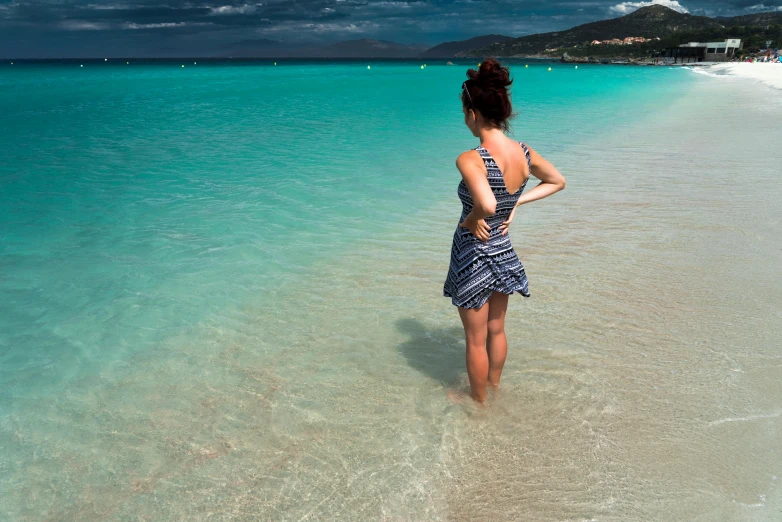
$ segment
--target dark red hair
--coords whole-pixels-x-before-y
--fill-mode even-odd
[[[478,70],[468,69],[467,73],[468,79],[465,83],[461,95],[462,102],[465,109],[472,109],[479,112],[486,121],[506,131],[509,127],[509,121],[513,115],[510,94],[508,88],[513,81],[510,77],[509,69],[501,64],[495,58],[488,58],[481,63]]]

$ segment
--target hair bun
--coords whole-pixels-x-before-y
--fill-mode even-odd
[[[469,80],[463,84],[461,95],[463,110],[474,110],[481,114],[484,121],[505,131],[509,130],[509,119],[513,117],[511,98],[508,87],[513,83],[510,77],[510,70],[493,58],[487,58],[480,64],[478,69],[468,69],[467,74]]]
[[[510,73],[509,69],[501,64],[495,58],[489,58],[481,62],[479,70],[470,70],[467,75],[480,85],[489,88],[500,89],[504,89],[511,85]]]

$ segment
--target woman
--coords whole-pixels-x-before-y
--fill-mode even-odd
[[[512,83],[508,69],[492,58],[481,63],[479,70],[467,70],[468,81],[463,82],[461,96],[465,123],[474,136],[480,139],[480,146],[458,156],[456,164],[462,176],[458,189],[458,195],[463,204],[462,217],[454,235],[449,272],[443,292],[459,310],[466,336],[466,360],[472,398],[480,403],[486,400],[487,386],[498,387],[506,357],[507,347],[504,325],[508,296],[516,292],[529,297],[527,277],[507,234],[518,206],[547,197],[565,188],[565,179],[554,166],[525,144],[512,140],[505,135],[512,110],[508,88]],[[542,182],[522,197],[529,175]]]

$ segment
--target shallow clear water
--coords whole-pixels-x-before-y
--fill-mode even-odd
[[[0,151],[0,239],[0,511],[20,520],[192,519],[486,520],[773,519],[780,509],[780,317],[778,160],[761,152],[776,144],[782,104],[765,88],[657,68],[515,66],[516,135],[552,159],[569,178],[566,192],[521,209],[511,234],[531,279],[532,299],[512,299],[507,323],[511,349],[502,389],[484,409],[448,400],[447,390],[465,388],[461,327],[455,310],[441,294],[453,228],[460,212],[453,159],[476,143],[462,126],[458,95],[465,68],[401,63],[249,65],[93,64],[0,67]]]

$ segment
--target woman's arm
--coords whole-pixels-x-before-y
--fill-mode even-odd
[[[566,180],[558,170],[548,161],[528,146],[530,152],[531,166],[531,175],[539,179],[541,182],[527,193],[522,195],[517,202],[517,206],[542,199],[564,189],[566,185]]]
[[[456,165],[460,172],[473,200],[473,209],[459,226],[463,228],[468,228],[479,240],[488,241],[490,228],[483,219],[492,215],[496,212],[496,200],[488,181],[485,165],[480,155],[477,151],[472,150],[461,154],[457,159]]]
[[[565,188],[566,183],[565,179],[553,165],[528,146],[530,154],[531,175],[541,180],[539,184],[528,192],[520,197],[516,205],[506,220],[500,225],[499,230],[503,236],[508,233],[509,227],[513,220],[518,206],[547,197]]]

